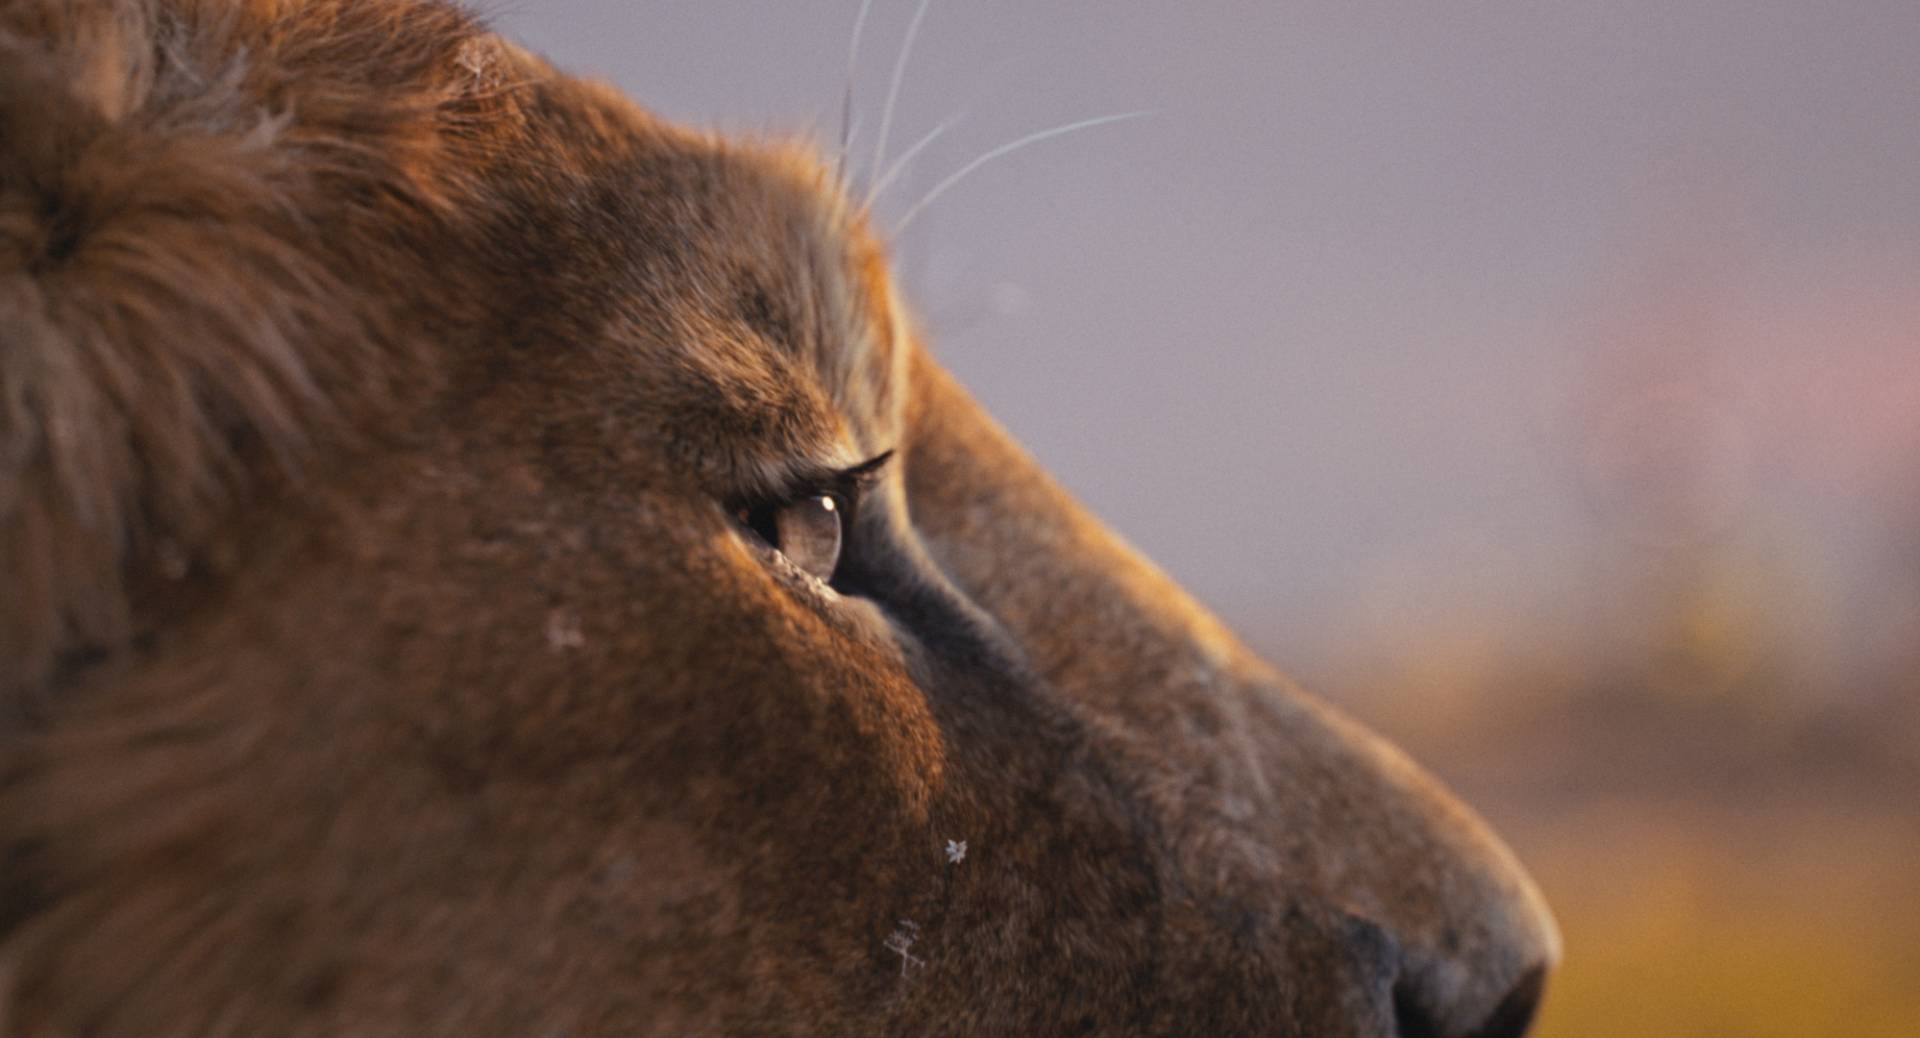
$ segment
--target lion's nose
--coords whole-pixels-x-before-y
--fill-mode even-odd
[[[1294,777],[1285,794],[1270,798],[1264,818],[1267,845],[1290,865],[1281,884],[1293,891],[1304,870],[1328,908],[1366,925],[1351,930],[1355,952],[1373,960],[1384,984],[1376,1004],[1400,1038],[1519,1038],[1528,1028],[1561,948],[1558,930],[1543,899],[1517,859],[1482,820],[1398,750],[1335,711],[1282,687],[1247,702],[1250,727],[1258,736],[1259,775]]]
[[[1475,821],[1456,858],[1431,865],[1438,893],[1429,911],[1412,910],[1400,923],[1400,962],[1392,1003],[1400,1038],[1520,1038],[1530,1026],[1551,970],[1559,957],[1559,936],[1554,921],[1528,877],[1500,842]]]
[[[1396,937],[1398,960],[1392,991],[1392,1008],[1398,1038],[1519,1038],[1528,1031],[1560,949],[1557,928],[1526,875],[1493,837],[1475,825],[1468,846],[1451,848],[1457,856],[1430,864],[1436,895],[1430,902],[1406,901],[1386,929]]]
[[[1389,833],[1353,853],[1367,864],[1348,874],[1354,885],[1336,894],[1392,936],[1397,958],[1391,1003],[1399,1038],[1518,1038],[1526,1033],[1561,949],[1558,929],[1537,889],[1510,851],[1477,816],[1393,749],[1368,736],[1360,740],[1374,778],[1377,814],[1370,824]]]

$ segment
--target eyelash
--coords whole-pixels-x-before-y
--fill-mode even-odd
[[[825,496],[834,499],[837,506],[846,509],[849,521],[869,488],[878,482],[885,468],[897,451],[889,449],[863,462],[845,469],[803,479],[781,496],[755,498],[736,502],[731,511],[744,522],[749,515],[772,512],[815,496]]]
[[[735,507],[734,517],[769,545],[778,548],[779,540],[775,526],[779,510],[796,505],[814,497],[822,496],[830,498],[843,517],[843,528],[850,529],[859,499],[858,491],[851,498],[838,490],[808,490],[801,491],[790,498],[769,501]]]

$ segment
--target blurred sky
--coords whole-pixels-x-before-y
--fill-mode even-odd
[[[1338,673],[1347,654],[1434,639],[1629,639],[1647,589],[1731,571],[1752,640],[1788,642],[1796,658],[1830,676],[1920,644],[1920,6],[1912,0],[1617,0],[1608,4],[1303,2],[946,2],[926,14],[897,105],[887,151],[896,156],[944,119],[960,118],[889,191],[880,211],[896,219],[945,174],[1021,134],[1089,117],[1149,108],[1151,115],[1040,144],[984,167],[929,208],[896,242],[896,263],[942,357],[1063,482],[1284,666],[1312,677]],[[793,131],[835,141],[857,0],[520,0],[482,6],[498,27],[573,71],[601,75],[664,116],[742,132]],[[869,179],[889,79],[915,0],[874,0],[855,84],[855,167]]]

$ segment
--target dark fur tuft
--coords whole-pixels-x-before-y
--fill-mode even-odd
[[[448,178],[475,164],[446,162],[443,149],[474,146],[499,93],[498,57],[472,21],[450,6],[251,3],[171,4],[165,13],[139,0],[14,0],[0,4],[0,554],[7,586],[0,598],[0,697],[43,686],[59,658],[97,657],[124,645],[131,630],[129,566],[176,570],[201,551],[214,519],[264,466],[284,473],[314,438],[338,435],[407,379],[420,377],[392,333],[395,302],[364,300],[343,289],[355,270],[379,269],[473,188]]]

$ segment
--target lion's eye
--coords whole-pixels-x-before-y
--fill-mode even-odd
[[[743,512],[740,517],[751,528],[798,567],[824,582],[831,581],[841,553],[844,532],[845,510],[839,500],[832,494],[814,494],[786,503]]]
[[[832,584],[852,531],[854,512],[868,490],[878,482],[880,470],[895,454],[890,449],[866,461],[842,470],[819,473],[782,497],[756,504],[735,502],[735,517],[746,527],[798,567],[826,584]]]
[[[779,509],[776,515],[777,548],[799,567],[825,582],[831,580],[841,552],[843,513],[834,497],[823,494],[804,498]]]

